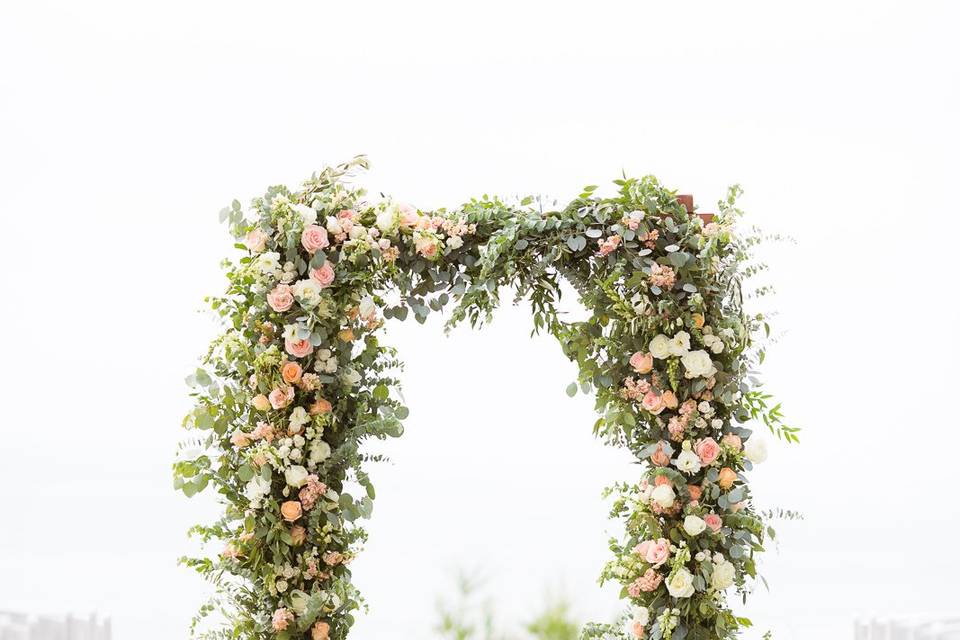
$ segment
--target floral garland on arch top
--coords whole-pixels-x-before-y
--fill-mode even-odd
[[[509,286],[532,303],[534,330],[551,332],[580,370],[567,392],[596,393],[596,434],[646,463],[636,477],[615,487],[613,516],[625,522],[624,538],[610,543],[614,555],[600,579],[619,582],[629,607],[617,624],[587,624],[585,638],[708,640],[732,637],[750,621],[735,615],[726,603],[729,590],[746,594],[768,528],[752,502],[744,473],[766,456],[762,441],[748,426],[761,421],[782,439],[796,441],[796,430],[785,425],[751,370],[764,355],[758,339],[765,320],[743,310],[742,281],[759,268],[749,253],[757,238],[735,235],[737,189],[732,189],[715,220],[706,224],[653,178],[615,180],[617,195],[597,198],[593,185],[560,211],[540,211],[528,199],[514,206],[486,196],[451,211],[424,212],[390,199],[372,203],[345,178],[367,162],[361,157],[313,175],[296,190],[273,186],[246,210],[236,201],[220,213],[238,241],[241,257],[225,263],[229,285],[224,295],[208,299],[225,326],[189,380],[196,403],[183,424],[196,434],[183,445],[174,464],[175,486],[189,496],[213,486],[226,506],[220,520],[191,530],[204,541],[220,540],[220,555],[182,559],[218,586],[216,595],[194,619],[193,635],[208,638],[344,640],[364,604],[351,579],[350,565],[366,537],[359,521],[371,515],[375,492],[365,467],[380,458],[363,453],[363,441],[399,436],[408,411],[397,398],[399,360],[379,338],[385,319],[424,318],[454,301],[448,324],[486,322],[499,303],[500,287]],[[565,322],[557,310],[561,277],[572,283],[589,314],[587,321]],[[214,610],[226,617],[223,626],[203,623]]]

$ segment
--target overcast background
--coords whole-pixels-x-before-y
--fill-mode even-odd
[[[751,476],[761,504],[801,510],[806,520],[781,526],[780,544],[763,562],[772,587],[741,609],[778,638],[850,637],[853,616],[870,613],[958,612],[956,453],[957,271],[958,16],[949,2],[526,3],[516,2],[50,2],[21,0],[0,5],[0,269],[3,413],[0,422],[0,608],[34,612],[98,611],[114,617],[117,640],[181,639],[206,587],[174,560],[190,549],[184,530],[217,512],[210,500],[173,494],[169,467],[189,400],[183,381],[215,329],[200,301],[224,285],[218,262],[231,248],[216,211],[236,196],[245,202],[271,184],[296,181],[318,168],[366,152],[374,166],[359,182],[425,208],[454,205],[476,194],[545,194],[565,201],[586,184],[606,184],[621,173],[656,174],[709,210],[731,182],[743,183],[749,220],[797,239],[769,250],[781,336],[768,359],[766,378],[803,434],[800,447],[772,443],[770,460]],[[430,637],[434,605],[459,567],[480,571],[507,621],[516,625],[540,607],[546,591],[568,595],[580,619],[607,620],[617,609],[616,593],[594,585],[607,553],[602,486],[638,473],[626,456],[592,439],[592,400],[563,394],[576,372],[549,338],[529,338],[529,312],[507,306],[487,330],[442,336],[438,319],[388,327],[407,364],[405,394],[412,411],[405,437],[389,444],[393,463],[375,469],[378,497],[368,550],[355,564],[355,577],[371,604],[354,636],[393,640]]]

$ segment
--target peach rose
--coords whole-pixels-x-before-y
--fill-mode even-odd
[[[278,284],[274,289],[267,294],[267,299],[268,303],[273,310],[277,312],[286,312],[291,308],[294,302],[294,298],[291,287],[285,284]]]
[[[642,542],[634,548],[634,552],[638,555],[645,561],[654,567],[658,567],[664,564],[670,556],[670,542],[665,538],[660,538],[655,540],[649,540]]]
[[[676,409],[678,406],[678,400],[674,392],[670,390],[665,390],[661,397],[663,401],[665,407],[669,409]]]
[[[320,250],[330,245],[326,228],[316,225],[307,225],[304,229],[301,235],[301,244],[308,253],[313,254]]]
[[[693,313],[692,316],[693,323],[695,327],[699,329],[703,328],[705,323],[705,319],[703,315],[699,313]]]
[[[310,270],[310,278],[319,284],[323,287],[329,286],[335,280],[335,273],[334,269],[329,261],[326,261],[321,267]]]
[[[650,457],[652,464],[663,467],[669,465],[670,461],[670,457],[664,452],[664,443],[660,442],[655,452]]]
[[[293,387],[280,388],[278,387],[270,392],[269,397],[269,402],[276,411],[287,407],[293,399],[295,392]]]
[[[295,357],[305,357],[313,352],[313,347],[309,340],[298,340],[289,338],[285,340],[285,350],[291,355]]]
[[[259,394],[253,398],[252,403],[255,409],[262,411],[266,411],[271,408],[271,404],[269,400],[265,394]]]
[[[653,359],[652,355],[648,353],[636,352],[631,357],[629,361],[630,366],[638,373],[643,374],[649,373],[653,368]]]
[[[244,244],[250,251],[256,253],[262,252],[265,248],[268,237],[261,229],[257,228],[252,230],[245,235]]]
[[[637,638],[643,638],[644,626],[640,621],[634,620],[631,627],[632,634]]]
[[[294,362],[286,362],[281,369],[281,375],[284,381],[290,384],[294,384],[300,381],[302,376],[302,369],[300,365]]]
[[[737,479],[737,475],[735,471],[729,467],[723,467],[720,471],[718,479],[718,483],[721,488],[725,490],[729,490]]]
[[[735,451],[740,451],[742,448],[742,442],[741,437],[735,434],[730,433],[723,436],[721,443],[731,448]]]
[[[672,482],[668,476],[664,475],[657,475],[654,479],[654,486],[671,485],[672,487]]]
[[[722,520],[720,516],[713,513],[711,513],[704,516],[704,521],[708,527],[714,532],[718,532],[722,527]]]
[[[232,435],[230,440],[232,444],[238,448],[242,448],[248,446],[251,442],[250,436],[246,433],[241,431],[235,431]]]
[[[687,488],[690,495],[690,500],[695,502],[699,501],[702,495],[702,488],[697,485],[687,485]]]
[[[319,621],[313,625],[311,632],[311,640],[329,640],[330,635],[330,626],[327,622]]]
[[[697,442],[695,446],[695,451],[704,466],[709,465],[715,461],[719,455],[720,451],[720,447],[716,441],[712,438],[706,438]]]
[[[323,398],[319,398],[307,408],[310,415],[318,415],[327,413],[332,410],[332,406],[330,402]]]
[[[300,501],[287,501],[282,503],[280,510],[282,517],[289,522],[293,522],[300,518],[302,514],[302,507]]]
[[[355,338],[354,334],[351,328],[347,328],[342,330],[338,333],[338,337],[341,341],[348,342],[352,342]]]
[[[665,407],[662,396],[658,395],[655,391],[651,390],[645,394],[642,400],[642,405],[644,409],[653,414],[656,415],[662,412]]]
[[[294,525],[290,530],[290,536],[292,540],[294,546],[298,546],[304,543],[306,539],[307,533],[305,527],[298,525]]]

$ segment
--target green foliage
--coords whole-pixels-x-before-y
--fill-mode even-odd
[[[600,579],[620,583],[631,610],[616,626],[586,625],[584,633],[621,637],[625,624],[644,623],[652,640],[731,638],[749,622],[730,611],[723,593],[731,586],[744,596],[767,530],[754,508],[745,475],[758,457],[751,422],[761,422],[788,443],[797,441],[797,429],[783,424],[780,407],[762,388],[755,371],[765,356],[766,318],[745,308],[745,301],[769,293],[764,286],[744,294],[745,282],[766,268],[751,255],[761,236],[736,234],[738,188],[732,189],[715,220],[706,225],[653,177],[619,179],[615,195],[601,198],[593,185],[561,209],[543,209],[527,198],[517,206],[484,196],[450,211],[423,212],[390,200],[372,204],[347,179],[367,161],[358,159],[313,175],[295,190],[274,186],[245,209],[236,201],[221,212],[243,255],[225,262],[227,286],[223,294],[208,300],[224,327],[188,380],[196,404],[183,421],[190,434],[174,464],[174,487],[188,496],[213,489],[226,507],[218,522],[191,531],[203,541],[223,544],[220,554],[182,560],[217,586],[218,596],[202,610],[194,629],[198,637],[261,640],[315,636],[344,640],[363,605],[348,566],[367,537],[360,523],[371,516],[376,493],[366,467],[384,458],[364,452],[365,442],[401,436],[408,411],[399,392],[400,360],[379,338],[385,319],[425,321],[429,315],[450,307],[446,326],[489,322],[506,289],[531,303],[534,331],[552,334],[579,372],[566,394],[593,393],[598,417],[593,432],[605,442],[628,450],[644,465],[630,481],[614,486],[612,516],[625,522],[626,538],[610,542],[613,554]],[[441,619],[441,630],[455,639],[494,633],[490,617],[471,625],[451,611]],[[546,612],[527,629],[545,639],[571,637],[563,607]],[[562,279],[571,283],[588,316],[571,321],[559,312]],[[673,564],[654,563],[633,549],[657,539],[669,545]],[[694,533],[683,523],[688,518],[720,518],[719,528]],[[202,630],[200,622],[217,610],[227,627]],[[665,585],[688,577],[692,591]]]

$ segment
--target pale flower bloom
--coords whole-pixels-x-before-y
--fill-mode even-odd
[[[686,353],[680,358],[685,370],[685,378],[691,378],[702,377],[706,378],[715,374],[717,370],[710,358],[709,354],[703,350],[697,350]]]
[[[671,596],[675,598],[687,598],[693,595],[695,591],[693,583],[693,576],[686,568],[681,568],[668,577],[666,583],[667,589]]]
[[[765,461],[768,455],[766,441],[756,435],[754,435],[747,440],[744,446],[744,454],[746,458],[755,464],[759,464]]]
[[[735,579],[736,571],[735,567],[732,563],[721,557],[721,562],[715,562],[711,579],[711,586],[718,591],[723,590],[733,585]]]
[[[674,466],[679,470],[684,473],[691,475],[701,470],[701,461],[699,457],[694,451],[685,448],[677,457],[674,462]]]

